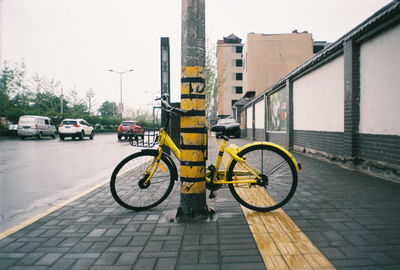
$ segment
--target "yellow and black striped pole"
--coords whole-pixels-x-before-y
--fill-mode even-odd
[[[206,204],[206,196],[205,173],[207,146],[207,134],[205,108],[205,77],[204,73],[205,59],[205,0],[182,0],[182,48],[181,93],[181,108],[190,112],[180,119],[181,132],[181,201],[177,216],[184,216],[191,217],[208,213],[208,208]]]

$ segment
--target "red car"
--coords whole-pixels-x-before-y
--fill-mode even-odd
[[[123,121],[122,121],[120,125],[118,127],[118,140],[121,140],[123,136],[126,140],[127,139],[130,137],[135,137],[135,138],[139,137],[143,138],[144,134],[144,128],[138,125],[138,121],[129,120]]]

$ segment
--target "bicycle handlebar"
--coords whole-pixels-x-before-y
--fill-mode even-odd
[[[168,96],[168,94],[163,94],[160,98],[156,98],[156,101],[160,100],[162,105],[161,108],[163,110],[169,113],[174,112],[180,115],[187,115],[189,111],[174,107],[173,107],[166,101]]]

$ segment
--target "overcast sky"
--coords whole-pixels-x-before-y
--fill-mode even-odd
[[[49,79],[54,79],[61,82],[65,94],[75,87],[82,98],[90,87],[95,91],[97,107],[105,100],[119,102],[120,98],[119,75],[108,71],[111,68],[118,71],[135,70],[123,76],[123,100],[125,105],[135,109],[144,107],[152,102],[153,98],[160,90],[160,37],[169,37],[171,49],[171,77],[172,99],[179,102],[180,86],[180,66],[181,0],[0,0],[0,51],[1,61],[18,62],[24,60],[30,77],[36,73]],[[266,33],[290,33],[295,29],[312,33],[314,40],[333,42],[391,1],[387,0],[206,0],[206,37],[210,45],[214,45],[218,40],[233,33],[245,41],[247,32]]]

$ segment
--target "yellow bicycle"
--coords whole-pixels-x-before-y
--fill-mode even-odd
[[[297,174],[302,167],[289,152],[281,146],[268,142],[255,142],[239,147],[231,143],[227,148],[228,137],[222,135],[222,141],[219,147],[219,151],[215,165],[208,166],[206,173],[206,186],[211,192],[209,197],[214,197],[214,192],[223,186],[227,184],[235,199],[244,206],[253,210],[265,212],[274,210],[283,206],[291,199],[296,190],[298,178]],[[176,158],[180,161],[181,153],[168,134],[167,130],[171,113],[185,115],[187,111],[170,106],[167,102],[165,95],[159,99],[163,110],[167,112],[167,118],[162,128],[157,132],[146,131],[143,138],[137,137],[136,141],[130,140],[133,145],[151,148],[142,150],[127,157],[118,164],[112,173],[110,185],[112,195],[117,202],[125,208],[138,211],[152,208],[163,202],[171,192],[175,183],[178,179],[178,170],[171,156],[164,152],[164,147],[169,147]],[[230,158],[225,169],[220,169],[223,158],[225,154]],[[218,132],[222,130],[211,130]]]

